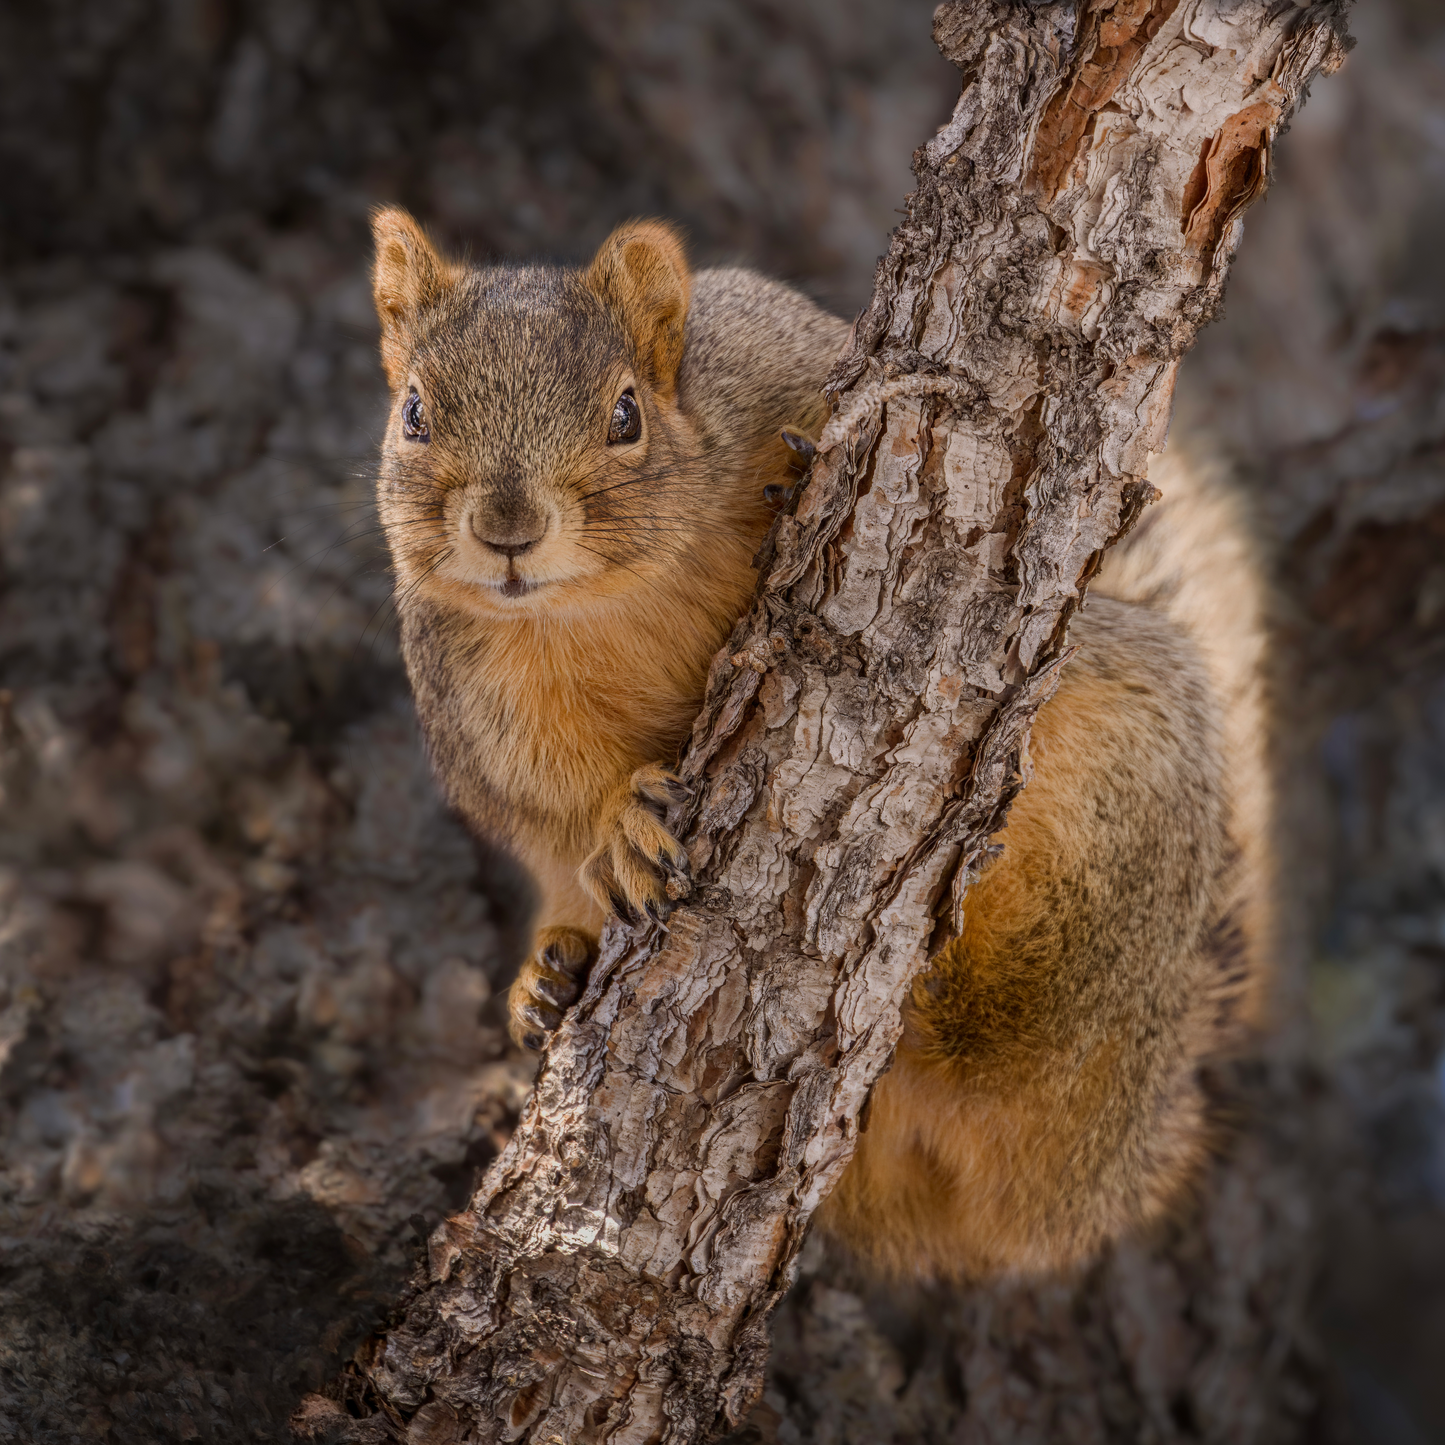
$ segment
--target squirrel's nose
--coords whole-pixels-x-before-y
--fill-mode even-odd
[[[474,536],[482,545],[510,559],[514,559],[534,549],[544,537],[546,530],[546,519],[525,518],[510,523],[501,519],[484,519],[474,512],[469,519],[470,528]]]

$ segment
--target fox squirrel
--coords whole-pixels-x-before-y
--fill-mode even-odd
[[[379,508],[394,560],[403,649],[428,747],[444,791],[472,828],[516,852],[537,879],[541,912],[533,948],[508,996],[514,1038],[536,1049],[577,996],[607,913],[663,915],[688,859],[660,819],[682,784],[659,760],[674,756],[700,705],[710,662],[755,589],[752,560],[775,512],[765,495],[796,476],[793,433],[814,435],[827,414],[820,388],[849,328],[791,289],[743,269],[690,270],[677,234],[662,222],[633,222],[610,235],[587,267],[468,267],[445,260],[403,210],[376,212],[374,289],[392,405],[378,481]],[[998,857],[969,889],[964,930],[915,985],[894,1065],[874,1089],[869,1127],[819,1222],[885,1272],[974,1278],[1065,1266],[1163,1209],[1201,1153],[1204,1134],[1197,1064],[1218,1050],[1251,997],[1270,938],[1267,780],[1263,760],[1261,593],[1245,527],[1231,496],[1175,464],[1155,470],[1167,497],[1108,558],[1070,637],[1080,648],[1032,732],[1033,779],[1013,805]]]

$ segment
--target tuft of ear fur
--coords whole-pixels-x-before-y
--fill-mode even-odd
[[[682,356],[692,277],[678,230],[661,221],[633,221],[618,228],[605,240],[583,275],[583,281],[616,317],[634,344],[637,362],[657,394],[666,399],[673,393]]]
[[[405,210],[395,207],[380,207],[372,213],[372,230],[375,247],[372,291],[382,330],[381,348],[384,366],[393,390],[405,385],[409,356],[408,333],[419,311],[440,299],[452,283],[455,270],[437,252],[416,220]]]

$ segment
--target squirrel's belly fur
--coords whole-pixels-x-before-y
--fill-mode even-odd
[[[576,880],[578,870],[595,845],[594,819],[608,794],[641,765],[673,754],[697,714],[711,658],[746,605],[752,582],[747,558],[733,558],[733,567],[682,597],[645,595],[637,604],[604,603],[597,617],[563,624],[541,618],[485,629],[422,606],[403,619],[403,646],[434,761],[453,807],[493,840],[507,844],[529,865],[538,883],[543,922],[600,928],[604,914]],[[666,645],[638,643],[665,637]]]
[[[680,850],[658,821],[670,782],[664,766],[692,726],[711,660],[754,589],[751,559],[770,519],[761,488],[789,479],[779,428],[822,422],[821,385],[846,329],[796,293],[743,271],[689,272],[674,234],[653,222],[622,228],[587,270],[470,271],[444,263],[408,216],[378,213],[376,290],[394,402],[378,493],[397,568],[404,652],[434,765],[450,800],[474,829],[514,849],[535,873],[541,898],[537,945],[512,992],[514,1030],[536,1044],[570,1000],[609,908],[653,909]],[[913,1275],[981,1277],[1066,1267],[1167,1208],[1197,1163],[1208,1137],[1199,1066],[1235,1045],[1262,1010],[1274,932],[1261,575],[1239,499],[1203,470],[1169,457],[1150,473],[1164,497],[1108,558],[1070,635],[1078,650],[1032,732],[1032,775],[998,840],[1003,850],[966,894],[963,929],[915,985],[893,1068],[875,1086],[860,1146],[819,1222],[882,1270]]]

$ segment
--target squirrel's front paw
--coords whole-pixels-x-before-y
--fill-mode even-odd
[[[579,996],[594,954],[594,943],[583,931],[568,927],[553,927],[540,930],[535,951],[523,965],[508,994],[509,1032],[519,1045],[535,1051],[541,1049],[547,1036],[559,1026],[563,1013]]]
[[[688,786],[672,772],[654,763],[635,770],[626,788],[618,791],[599,822],[600,843],[580,870],[582,881],[599,905],[634,923],[643,913],[659,923],[670,914],[676,901],[692,890],[688,855],[662,822],[667,806],[690,797]]]

